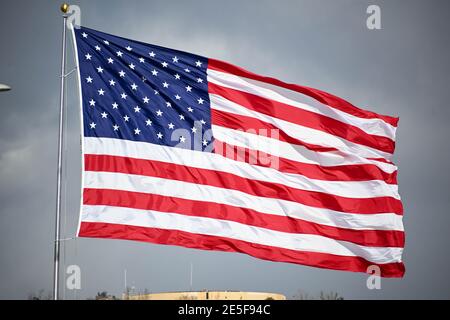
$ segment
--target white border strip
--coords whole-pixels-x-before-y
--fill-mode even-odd
[[[76,234],[78,238],[81,225],[81,218],[83,207],[83,203],[84,175],[85,170],[84,163],[84,135],[83,104],[82,93],[81,74],[79,61],[78,54],[78,49],[75,32],[75,27],[71,28],[73,44],[74,48],[74,52],[76,63],[78,82],[79,107],[80,117],[80,130],[81,162],[81,181],[80,188],[81,192],[80,199],[80,206],[79,217]]]

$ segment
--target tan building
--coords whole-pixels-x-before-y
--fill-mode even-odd
[[[159,293],[137,294],[126,296],[127,295],[122,296],[124,300],[287,300],[284,295],[275,293],[255,292],[229,291],[201,291],[197,292],[193,291],[189,291],[185,292],[167,292]]]

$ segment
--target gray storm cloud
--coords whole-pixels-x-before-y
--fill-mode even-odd
[[[127,268],[128,284],[139,290],[164,291],[189,289],[190,263],[194,264],[193,290],[209,289],[267,291],[283,293],[289,297],[300,290],[314,295],[321,291],[335,291],[347,298],[450,298],[448,274],[450,234],[447,229],[450,224],[450,174],[447,167],[450,162],[449,95],[450,71],[448,38],[450,3],[446,1],[275,1],[97,1],[73,1],[81,7],[83,25],[109,33],[229,61],[252,71],[331,92],[363,108],[400,117],[395,161],[399,168],[399,187],[405,208],[406,248],[404,254],[407,275],[402,279],[382,279],[382,290],[367,290],[365,275],[317,269],[296,265],[258,260],[242,254],[212,252],[126,241],[82,239],[65,241],[64,265],[78,264],[82,273],[82,291],[64,291],[65,298],[86,298],[104,290],[117,295],[123,291],[123,270]],[[51,289],[55,195],[61,22],[58,3],[54,1],[18,1],[4,0],[0,10],[0,82],[9,84],[14,90],[0,94],[0,298],[26,298],[28,293]],[[63,228],[65,238],[73,237],[77,225],[80,190],[80,163],[77,83],[72,76],[68,81],[67,128],[64,193],[65,197]],[[369,4],[378,4],[381,9],[382,29],[371,31],[366,28],[366,9]],[[74,65],[71,44],[68,48],[68,70]]]

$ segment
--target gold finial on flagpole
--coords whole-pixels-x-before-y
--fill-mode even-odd
[[[63,3],[60,8],[61,11],[65,14],[67,13],[69,8],[69,4],[65,3]]]

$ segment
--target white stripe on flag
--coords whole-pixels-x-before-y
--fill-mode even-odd
[[[211,108],[217,110],[239,115],[243,115],[269,123],[275,126],[288,135],[302,141],[302,136],[298,133],[305,129],[312,130],[315,134],[317,130],[305,128],[290,122],[275,118],[269,116],[246,108],[215,94],[210,94]],[[370,163],[378,166],[386,172],[391,173],[398,168],[394,165],[378,161],[370,160],[355,154],[346,154],[345,157],[342,153],[332,152],[317,152],[309,150],[305,147],[297,146],[303,148],[302,152],[300,152],[295,160],[301,162],[318,164],[324,166],[343,165],[343,164]]]
[[[291,160],[309,163],[314,163],[316,159],[328,161],[327,164],[331,164],[334,160],[344,158],[337,153],[329,152],[320,153],[309,151],[303,146],[296,145],[261,135],[257,135],[238,130],[231,129],[216,125],[212,125],[213,135],[219,140],[226,143],[244,148],[248,148]],[[365,163],[374,164],[381,168],[384,171],[390,173],[396,170],[396,166],[383,162],[371,160],[366,160]],[[364,163],[364,161],[359,157],[352,157],[349,155],[343,159],[354,160],[356,164],[358,160],[362,160],[358,163]],[[314,158],[308,158],[304,155],[310,155]],[[334,159],[333,155],[337,155]]]
[[[395,140],[396,128],[390,124],[380,119],[370,119],[357,117],[326,105],[312,98],[300,93],[286,89],[267,83],[234,75],[227,73],[214,70],[208,69],[208,81],[221,86],[257,95],[261,97],[276,101],[332,118],[341,122],[350,124],[359,128],[369,134],[383,136]]]
[[[262,213],[291,217],[330,226],[353,229],[369,230],[392,230],[403,231],[402,216],[393,213],[373,214],[362,214],[344,213],[323,208],[313,207],[290,201],[251,195],[241,191],[175,180],[130,174],[86,171],[84,175],[85,188],[119,190],[155,194],[171,197],[176,197],[185,199],[212,202],[255,210]]]
[[[348,153],[358,155],[364,158],[381,158],[390,159],[393,155],[373,148],[348,141],[326,132],[306,127],[266,115],[262,113],[251,110],[215,94],[209,94],[211,103],[211,108],[236,114],[248,116],[263,121],[270,123],[276,126],[280,129],[293,137],[310,144],[321,145],[319,146],[329,147],[344,151]]]
[[[143,142],[135,142],[105,138],[98,140],[91,138],[86,138],[86,154],[106,154],[120,156],[126,156],[135,158],[160,161],[199,168],[231,173],[244,178],[275,183],[303,190],[319,192],[356,199],[387,196],[399,199],[398,186],[394,184],[389,184],[381,180],[359,181],[330,181],[313,179],[297,174],[283,173],[273,168],[262,167],[239,161],[235,161],[213,153],[197,152],[180,148],[171,148]],[[227,132],[231,137],[235,133],[238,138],[243,132],[231,132],[216,128],[217,136],[221,140],[236,145],[244,145],[243,143],[239,144],[221,132]],[[266,148],[260,146],[264,143],[258,143],[262,137],[254,137],[252,141],[256,140],[257,146],[251,145],[252,149],[262,150],[270,153],[271,144]]]
[[[402,248],[378,247],[370,247],[358,245],[350,242],[334,240],[319,235],[286,233],[247,225],[236,222],[202,217],[190,216],[173,213],[117,207],[83,205],[82,220],[86,222],[97,222],[119,224],[160,229],[179,230],[192,233],[223,237],[282,248],[294,250],[326,253],[344,256],[359,256],[374,263],[381,264],[401,261]]]

